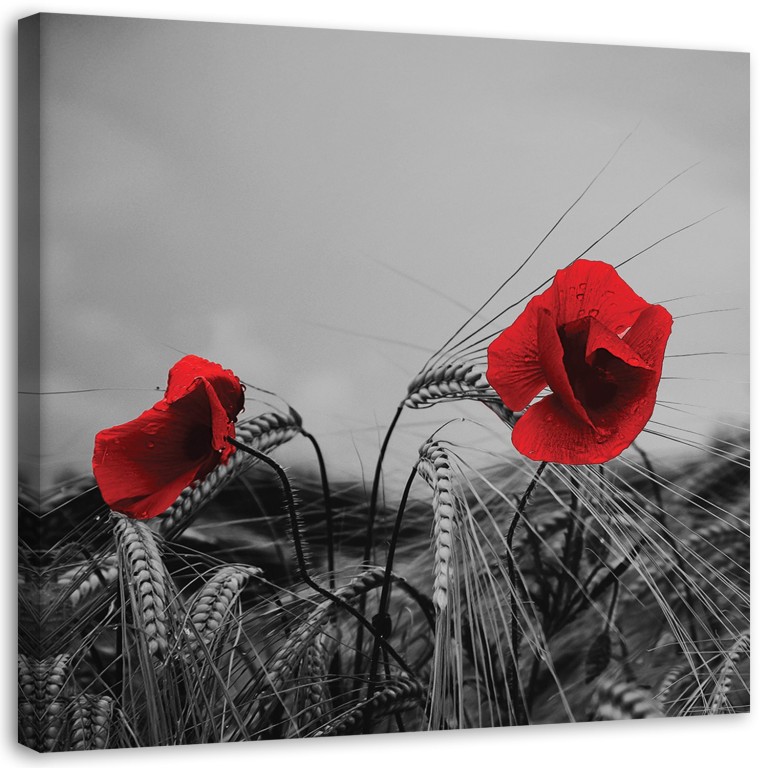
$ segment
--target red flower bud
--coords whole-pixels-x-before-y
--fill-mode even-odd
[[[185,487],[206,475],[220,463],[226,462],[235,449],[226,439],[235,436],[234,424],[237,416],[244,406],[244,394],[240,381],[232,372],[202,358],[188,355],[175,364],[169,372],[168,383],[164,398],[132,421],[103,430],[96,435],[93,459],[93,472],[104,500],[111,509],[136,519],[148,519],[159,515],[173,503]]]

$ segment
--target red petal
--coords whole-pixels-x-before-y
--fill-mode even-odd
[[[620,424],[612,431],[597,431],[570,413],[554,394],[531,406],[515,424],[512,435],[512,442],[519,452],[534,460],[570,464],[593,464],[605,462],[615,457],[631,444],[639,431],[622,428]]]
[[[563,407],[580,420],[591,428],[592,422],[584,407],[574,394],[564,363],[564,349],[552,316],[547,310],[540,310],[539,315],[538,329],[539,351],[541,364],[547,383]]]
[[[488,346],[487,380],[501,398],[506,406],[512,410],[522,410],[547,384],[539,359],[538,336],[537,330],[539,309],[542,305],[542,296],[537,296],[532,299],[514,322]]]
[[[568,267],[556,273],[552,286],[546,291],[548,303],[553,306],[556,324],[559,327],[578,319],[589,316],[596,318],[611,331],[618,334],[622,333],[635,322],[641,312],[651,306],[631,289],[610,264],[580,259]]]
[[[660,376],[666,345],[671,332],[673,321],[671,314],[664,308],[658,305],[650,305],[638,318],[624,337],[624,342],[640,356],[647,363],[650,368],[657,370]]]
[[[234,421],[244,406],[244,394],[240,381],[231,370],[226,370],[220,365],[194,355],[187,355],[176,363],[170,370],[165,398],[170,404],[187,393],[197,379],[204,379],[210,382],[230,421]]]
[[[93,461],[93,471],[105,502],[113,509],[134,518],[147,519],[162,513],[190,483],[203,477],[228,455],[215,449],[213,443],[233,449],[226,441],[226,432],[234,436],[234,429],[210,384],[199,378],[192,389],[172,403],[162,401],[132,421],[100,432],[96,437]]]
[[[620,338],[601,323],[593,318],[585,318],[588,324],[585,354],[585,361],[591,365],[594,361],[598,350],[605,350],[614,357],[633,367],[651,369],[653,365],[648,364],[636,349],[631,346],[625,339]]]

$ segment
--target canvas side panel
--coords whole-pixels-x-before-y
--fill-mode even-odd
[[[25,485],[39,494],[40,420],[40,397],[23,393],[39,391],[41,366],[40,345],[40,244],[41,240],[40,181],[41,54],[40,41],[41,15],[36,15],[19,21],[18,116],[18,318],[18,339],[19,389],[19,415],[18,443],[20,471]]]
[[[40,601],[38,557],[40,538],[39,502],[40,496],[40,398],[36,394],[40,388],[40,172],[41,16],[37,14],[19,21],[18,30],[18,388],[18,451],[19,489],[18,522],[19,546],[19,619],[18,624],[19,706],[18,731],[20,743],[39,751],[40,737],[35,703],[36,693],[33,670],[40,655]]]

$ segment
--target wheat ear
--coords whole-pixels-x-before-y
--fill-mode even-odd
[[[65,687],[68,679],[69,656],[64,653],[41,660],[31,660],[20,654],[18,667],[20,704],[19,711],[19,726],[25,745],[36,750],[53,751],[59,742],[63,724]]]
[[[194,632],[194,637],[191,643],[194,653],[199,657],[203,655],[201,643],[207,646],[214,645],[222,629],[227,626],[226,619],[231,612],[237,599],[249,578],[263,573],[258,568],[242,565],[232,565],[219,568],[216,572],[197,593],[190,602],[188,613]]]
[[[144,522],[113,513],[115,520],[114,532],[117,550],[121,566],[121,573],[126,579],[126,587],[129,592],[133,615],[150,655],[160,658],[165,656],[168,646],[167,613],[167,594],[166,585],[169,580],[154,533]]]
[[[469,363],[455,363],[431,368],[420,373],[409,383],[404,403],[406,407],[415,408],[426,407],[439,401],[451,399],[476,399],[495,394],[491,388],[484,373],[477,365]]]
[[[406,397],[403,402],[403,406],[414,409],[429,407],[437,403],[452,400],[476,400],[482,402],[511,427],[519,416],[505,406],[498,395],[488,382],[484,369],[477,364],[456,362],[445,365],[433,367],[419,373],[409,384]]]
[[[597,685],[595,695],[595,720],[620,720],[653,718],[662,717],[663,713],[649,690],[640,686],[636,682],[614,681],[604,677]]]
[[[105,749],[108,743],[114,702],[110,696],[98,696],[90,694],[82,694],[76,698],[72,708],[70,720],[70,749],[77,751],[100,749]]]
[[[116,581],[118,574],[118,559],[116,553],[104,557],[89,566],[84,577],[82,567],[73,568],[61,574],[57,581],[59,586],[67,592],[67,598],[70,604],[74,608],[89,597],[97,593],[101,588],[111,585]]]
[[[670,668],[661,680],[656,687],[657,692],[655,697],[657,704],[666,711],[672,689],[676,686],[683,677],[690,673],[692,667],[687,663],[681,663]]]
[[[736,671],[736,666],[743,656],[749,652],[750,642],[750,633],[740,635],[725,655],[722,665],[718,671],[711,703],[708,710],[709,714],[719,714],[728,704],[728,696],[732,687],[732,678]]]
[[[408,678],[387,680],[384,686],[365,701],[359,703],[312,734],[313,737],[320,737],[346,734],[358,730],[365,716],[375,716],[379,718],[418,707],[424,705],[424,689],[419,681]]]
[[[199,510],[213,499],[226,485],[254,463],[253,458],[241,450],[236,450],[226,463],[220,464],[203,479],[192,484],[183,491],[172,505],[159,516],[154,523],[158,531],[164,538],[169,539],[180,534],[190,523]],[[301,418],[293,410],[289,414],[265,413],[236,425],[236,436],[238,440],[258,451],[265,452],[287,442],[301,431]]]
[[[36,749],[38,740],[38,721],[36,705],[37,695],[37,688],[35,674],[26,655],[20,654],[18,658],[18,679],[19,693],[18,698],[19,702],[18,719],[20,741],[27,747]]]
[[[307,683],[304,693],[305,700],[299,721],[299,728],[305,730],[322,722],[326,718],[330,697],[327,679],[329,664],[335,648],[338,647],[339,638],[329,630],[318,633],[307,648],[303,668]]]
[[[434,551],[434,569],[433,602],[438,611],[444,611],[448,606],[453,570],[453,555],[458,520],[457,501],[453,486],[453,475],[448,455],[439,444],[429,441],[421,447],[418,471],[434,492],[432,503],[434,516],[432,544]]]

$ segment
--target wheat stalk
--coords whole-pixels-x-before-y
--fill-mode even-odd
[[[316,606],[286,641],[274,658],[267,675],[268,682],[267,689],[268,693],[278,691],[292,671],[297,665],[311,640],[331,621],[337,609],[336,604],[330,600],[324,600]],[[347,585],[337,590],[334,594],[343,601],[349,602],[382,584],[384,572],[382,568],[372,568],[357,577]]]
[[[105,749],[108,743],[114,702],[110,696],[98,696],[90,694],[81,694],[75,699],[70,718],[70,749],[77,751],[100,749]]]
[[[338,606],[334,601],[327,599],[321,602],[304,618],[302,622],[290,635],[276,653],[258,686],[252,718],[255,722],[264,721],[279,702],[279,696],[294,671],[301,663],[310,645],[318,635],[326,634],[326,628],[335,616]],[[345,586],[336,590],[333,595],[347,603],[382,584],[384,574],[383,568],[371,568],[358,576]]]
[[[39,506],[41,514],[45,514],[76,500],[85,493],[95,487],[95,480],[91,474],[86,474],[72,478],[51,492],[44,495],[39,502]]]
[[[254,463],[253,458],[241,450],[236,450],[226,463],[217,465],[206,477],[184,489],[174,503],[153,521],[158,531],[164,538],[169,539],[180,534],[190,523],[199,510],[213,499],[226,485]],[[259,451],[265,452],[287,442],[301,431],[301,418],[292,410],[289,414],[265,413],[236,425],[236,439]]]
[[[117,550],[121,565],[121,574],[127,576],[127,588],[130,595],[133,614],[150,654],[161,659],[165,656],[168,646],[167,611],[167,594],[166,585],[169,579],[153,532],[144,522],[113,513],[115,520],[114,532]]]

